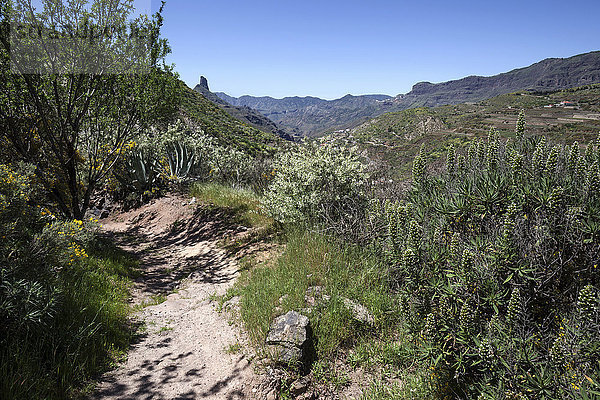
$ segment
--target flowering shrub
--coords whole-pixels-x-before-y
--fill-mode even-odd
[[[36,203],[35,194],[40,192],[26,167],[16,168],[0,165],[0,279],[0,392],[8,398],[64,398],[69,385],[87,378],[106,362],[110,351],[127,345],[125,324],[127,308],[127,291],[124,279],[107,268],[97,268],[104,261],[97,255],[95,234],[96,220],[58,220],[50,210]]]
[[[384,247],[401,300],[400,305],[405,324],[419,348],[417,356],[430,359],[432,398],[518,399],[597,398],[600,394],[600,297],[600,169],[600,141],[589,144],[582,155],[578,143],[565,147],[550,145],[542,138],[523,136],[524,120],[520,117],[515,142],[504,144],[492,129],[487,141],[475,141],[463,156],[451,148],[446,175],[427,177],[422,150],[413,167],[414,185],[404,202],[380,204],[374,213],[387,222]]]
[[[329,144],[318,142],[302,146],[291,152],[284,153],[275,160],[273,167],[275,175],[264,196],[263,205],[276,220],[283,223],[309,222],[316,223],[333,230],[344,230],[360,217],[367,207],[367,200],[365,189],[367,174],[354,149],[335,147]]]

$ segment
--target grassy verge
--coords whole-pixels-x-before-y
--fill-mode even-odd
[[[89,256],[61,273],[59,282],[60,300],[57,305],[56,316],[50,325],[41,327],[39,331],[31,330],[25,335],[8,338],[0,356],[0,388],[3,398],[18,399],[43,398],[47,399],[76,398],[85,395],[85,382],[112,366],[114,362],[123,357],[134,332],[127,321],[130,308],[128,303],[130,278],[136,275],[137,262],[125,253],[117,249],[107,242],[97,241],[88,251]]]
[[[235,222],[247,227],[265,227],[273,224],[273,220],[261,212],[260,207],[260,199],[255,193],[249,190],[234,188],[227,185],[216,183],[194,183],[190,189],[190,196],[196,197],[199,201],[208,204],[221,208],[227,209],[233,214]]]
[[[371,255],[368,250],[341,244],[330,238],[296,228],[284,235],[285,251],[275,260],[257,265],[242,274],[229,296],[239,295],[241,299],[241,317],[253,343],[258,346],[263,343],[273,318],[290,310],[301,311],[307,307],[305,295],[310,286],[322,286],[327,294],[331,296],[331,301],[316,307],[308,314],[316,337],[316,347],[319,358],[327,359],[354,346],[357,341],[374,339],[388,332],[396,315],[395,299],[390,295],[379,260]],[[365,306],[375,318],[374,326],[368,327],[353,319],[351,313],[344,305],[342,298],[348,298]]]

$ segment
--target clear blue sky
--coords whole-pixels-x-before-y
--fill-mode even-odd
[[[191,0],[167,0],[163,34],[170,42],[173,52],[169,58],[184,81],[193,88],[201,75],[206,76],[212,91],[223,91],[234,96],[248,94],[258,96],[267,95],[275,97],[310,95],[330,99],[349,94],[381,93],[393,95],[409,92],[413,84],[419,81],[441,82],[470,75],[492,75],[528,65],[549,57],[565,57],[600,49],[600,0],[507,0],[503,1],[397,0]],[[154,9],[159,2],[152,0]]]

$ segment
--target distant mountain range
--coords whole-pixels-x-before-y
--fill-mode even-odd
[[[188,126],[200,129],[206,134],[215,138],[220,145],[236,148],[251,154],[263,154],[272,152],[284,142],[278,135],[255,127],[241,121],[228,113],[218,105],[204,97],[200,92],[191,89],[182,81],[177,80],[176,84],[181,87],[181,96],[180,117]]]
[[[271,120],[255,110],[247,106],[241,106],[232,104],[222,99],[218,96],[210,91],[207,79],[202,75],[199,83],[193,90],[203,95],[203,97],[212,102],[225,111],[227,114],[264,132],[271,133],[287,140],[294,140],[301,133],[292,128],[284,128],[278,125]]]
[[[437,84],[426,82],[417,83],[407,95],[398,95],[399,102],[405,108],[424,106],[434,107],[442,105],[481,101],[500,95],[524,90],[538,92],[549,92],[591,84],[600,83],[600,50],[567,58],[549,58],[527,67],[489,77],[473,76]]]
[[[305,135],[319,135],[333,130],[351,128],[369,119],[384,113],[422,106],[433,107],[442,105],[481,101],[499,95],[525,90],[539,92],[548,92],[600,82],[600,50],[566,58],[549,58],[527,67],[489,77],[471,76],[462,79],[439,83],[422,82],[415,84],[409,93],[395,96],[379,95],[346,96],[335,100],[326,100],[314,97],[288,97],[281,99],[247,96],[236,98],[223,93],[214,93],[213,96],[233,106],[250,108],[265,116],[282,129]]]

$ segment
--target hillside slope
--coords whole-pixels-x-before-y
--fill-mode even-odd
[[[182,96],[181,107],[181,115],[188,124],[195,126],[201,129],[207,134],[216,138],[222,145],[231,146],[250,153],[255,154],[269,152],[284,142],[280,137],[272,133],[261,131],[235,118],[197,92],[187,87],[184,82],[179,81]]]
[[[334,130],[352,128],[369,119],[385,113],[423,106],[430,107],[471,102],[477,102],[497,96],[523,90],[538,92],[550,92],[578,86],[600,83],[600,50],[565,58],[549,58],[527,67],[488,77],[476,76],[435,84],[427,82],[416,83],[410,92],[392,97],[384,95],[345,96],[335,100],[325,100],[313,97],[288,97],[280,99],[246,96],[235,98],[222,93],[214,93],[221,99],[235,106],[245,106],[255,109],[277,123],[289,128],[297,129],[305,135],[317,135]]]
[[[421,144],[425,144],[433,160],[441,157],[451,143],[459,147],[477,138],[486,137],[491,127],[495,127],[504,138],[513,137],[518,114],[521,109],[525,110],[528,135],[545,135],[555,141],[569,143],[577,141],[581,144],[594,140],[600,132],[600,84],[587,86],[544,94],[538,94],[523,92],[502,95],[473,104],[450,105],[430,108],[424,107],[383,114],[353,129],[329,135],[330,140],[340,140],[357,145],[364,150],[371,159],[381,161],[389,165],[401,176],[407,176],[410,172],[410,165]],[[572,106],[554,106],[564,101],[573,102]]]
[[[198,92],[208,100],[216,104],[227,113],[233,117],[262,131],[272,133],[286,140],[294,140],[298,132],[291,129],[285,129],[279,126],[271,120],[248,106],[239,106],[230,104],[222,99],[214,93],[210,91],[207,79],[202,75],[199,84],[194,87],[194,91]]]
[[[503,94],[524,90],[540,92],[554,91],[591,84],[600,83],[600,50],[567,58],[549,58],[527,67],[489,77],[477,76],[471,76],[461,79],[435,84],[424,82],[417,83],[408,94],[397,96],[397,103],[403,108],[426,106],[431,107],[449,104],[458,104],[468,102],[476,102]]]

